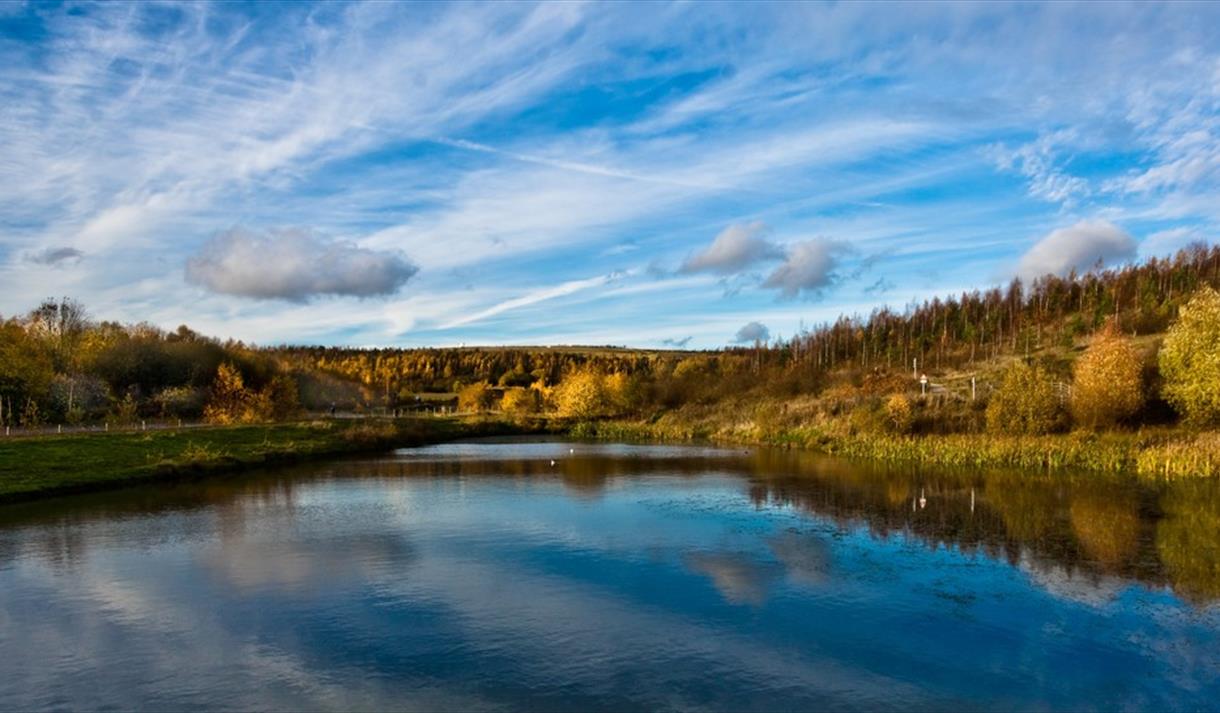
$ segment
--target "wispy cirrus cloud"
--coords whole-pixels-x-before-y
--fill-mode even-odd
[[[299,332],[319,341],[421,343],[437,337],[507,341],[587,334],[620,342],[692,333],[695,346],[720,344],[723,314],[756,316],[777,329],[794,330],[801,315],[922,294],[933,270],[938,284],[971,285],[1014,268],[1029,247],[1025,238],[1096,216],[1120,225],[1147,249],[1186,234],[1208,236],[1220,225],[1217,117],[1220,9],[1206,5],[903,6],[782,4],[755,6],[516,4],[429,6],[398,4],[293,4],[266,11],[238,4],[105,4],[72,7],[20,6],[0,48],[0,237],[0,313],[20,312],[42,289],[47,269],[100,316],[216,325],[228,335]],[[236,223],[264,236],[281,224],[304,225],[365,251],[408,255],[421,270],[355,324],[330,308],[359,290],[340,289],[309,311],[291,299],[252,300],[241,291],[203,291],[186,280],[188,261],[202,255],[213,236]],[[583,317],[606,325],[575,331],[562,312],[511,306],[516,300],[619,271],[636,271],[619,285],[575,291],[552,300],[585,300]],[[887,282],[854,280],[853,255],[887,254]],[[800,235],[821,235],[855,253],[787,242]],[[1051,244],[1041,264],[1073,262],[1070,244]],[[774,295],[823,299],[799,310],[776,303]],[[88,255],[43,262],[33,259],[68,246]],[[668,304],[663,321],[652,300],[662,291]]]
[[[569,281],[552,287],[530,291],[523,295],[509,299],[477,312],[457,318],[440,326],[439,329],[447,330],[481,321],[517,309],[554,299],[567,296],[586,290],[606,285],[622,277],[623,273],[611,273],[584,279]]]

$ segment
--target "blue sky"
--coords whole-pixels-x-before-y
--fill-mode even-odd
[[[192,326],[209,334],[255,341],[362,345],[589,344],[721,346],[743,336],[782,336],[839,315],[1096,263],[1119,264],[1213,238],[1220,206],[1220,4],[565,4],[23,4],[0,5],[0,315],[20,314],[46,296],[77,296],[97,318]]]

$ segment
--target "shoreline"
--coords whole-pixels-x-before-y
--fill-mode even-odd
[[[1015,468],[1041,472],[1078,471],[1132,476],[1151,481],[1188,480],[1220,477],[1220,433],[1171,430],[1096,433],[1083,431],[1037,436],[1000,436],[988,434],[948,434],[906,435],[867,433],[845,434],[814,426],[768,430],[719,428],[682,423],[607,420],[579,422],[566,432],[572,435],[603,440],[648,440],[666,442],[705,441],[715,443],[808,449],[826,454],[880,462],[918,464],[942,467]]]
[[[475,437],[519,435],[560,435],[598,440],[647,441],[666,443],[708,442],[727,445],[795,448],[867,461],[961,468],[1016,468],[1046,473],[1073,471],[1125,475],[1153,481],[1220,477],[1220,434],[1171,431],[1090,433],[1078,432],[1041,436],[998,436],[979,434],[904,435],[863,433],[844,434],[813,426],[771,430],[722,428],[679,422],[616,420],[580,420],[540,417],[522,421],[490,417],[408,418],[355,421],[331,420],[122,433],[96,433],[31,437],[0,442],[0,505],[156,482],[171,482],[239,472],[256,468],[380,452]]]
[[[469,437],[542,433],[546,424],[519,424],[493,419],[404,418],[393,420],[341,421],[337,420],[209,427],[149,432],[98,433],[28,437],[0,442],[0,505],[156,482],[171,482],[239,472],[249,469],[389,451],[397,448],[421,446]]]

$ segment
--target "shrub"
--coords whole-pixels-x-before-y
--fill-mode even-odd
[[[169,387],[158,392],[153,399],[158,406],[162,417],[193,418],[202,414],[206,397],[205,393],[200,389],[189,387]]]
[[[1136,414],[1144,404],[1141,356],[1130,341],[1118,332],[1111,323],[1100,332],[1077,362],[1074,369],[1071,408],[1073,416],[1079,424],[1091,428],[1111,426]]]
[[[1044,369],[1021,362],[1016,362],[1005,370],[999,387],[992,396],[987,408],[986,417],[988,430],[994,433],[1007,434],[1046,434],[1062,427],[1062,410],[1054,382]]]
[[[285,420],[297,415],[300,411],[299,387],[296,380],[288,374],[281,373],[275,375],[261,391],[261,400],[262,411],[259,416],[275,420]]]
[[[252,395],[245,387],[243,378],[239,370],[230,362],[224,362],[217,368],[217,374],[210,390],[208,401],[204,409],[204,419],[210,422],[223,425],[250,420]]]
[[[1170,327],[1159,355],[1159,365],[1164,380],[1163,393],[1170,404],[1193,425],[1206,425],[1220,423],[1220,294],[1210,287],[1203,287],[1182,307],[1177,321]]]
[[[490,408],[492,400],[492,391],[485,382],[477,382],[460,388],[458,395],[458,405],[460,411],[484,411]]]
[[[891,432],[903,434],[908,433],[912,430],[914,422],[914,409],[911,400],[903,394],[893,394],[885,401],[884,410],[887,426]]]
[[[604,415],[608,409],[604,384],[604,377],[599,373],[590,369],[582,369],[568,374],[555,389],[554,397],[559,415],[578,418],[589,418]]]
[[[539,408],[539,390],[519,387],[514,387],[506,390],[501,400],[501,410],[509,415],[522,416],[536,413]]]
[[[132,424],[138,419],[138,412],[137,403],[132,393],[129,391],[124,396],[122,400],[116,402],[108,417],[109,420],[120,425],[127,425]]]

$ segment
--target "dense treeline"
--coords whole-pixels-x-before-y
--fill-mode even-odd
[[[766,358],[832,369],[844,366],[907,368],[917,359],[921,369],[935,370],[965,367],[1009,353],[1029,355],[1047,346],[1069,346],[1112,320],[1118,329],[1135,336],[1164,332],[1181,307],[1201,286],[1220,287],[1220,246],[1190,246],[1171,258],[1153,258],[1137,265],[1064,277],[1044,276],[1027,285],[1015,278],[1008,286],[909,305],[903,313],[882,307],[867,317],[845,316],[771,346],[765,353]]]
[[[82,304],[67,298],[60,300],[47,300],[23,317],[0,320],[0,425],[34,427],[47,423],[72,424],[99,421],[122,423],[141,418],[197,418],[203,415],[215,391],[218,373],[225,367],[239,380],[245,412],[230,420],[255,420],[269,414],[282,414],[293,407],[298,387],[274,356],[236,342],[221,342],[198,334],[184,326],[170,333],[147,324],[125,325],[90,320]]]
[[[995,431],[1038,434],[1062,430],[1072,425],[1095,428],[1165,422],[1186,411],[1182,399],[1173,402],[1173,388],[1163,389],[1154,345],[1135,345],[1131,338],[1164,333],[1190,298],[1220,281],[1220,247],[1193,246],[1170,258],[1067,277],[1046,276],[1026,285],[1016,280],[1004,287],[910,305],[903,313],[882,307],[867,317],[847,317],[772,343],[712,352],[644,352],[609,349],[392,349],[292,348],[279,353],[293,363],[359,382],[387,406],[407,406],[426,393],[457,393],[459,407],[470,410],[498,409],[513,413],[550,412],[585,417],[612,415],[648,416],[679,407],[738,402],[743,394],[776,404],[816,395],[816,417],[854,419],[859,428],[911,432]],[[958,371],[981,379],[949,394],[937,383],[929,400],[909,375],[916,362],[920,371],[936,378]],[[1081,344],[1093,345],[1081,356]]]

